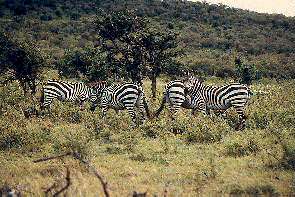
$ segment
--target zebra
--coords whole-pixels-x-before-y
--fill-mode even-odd
[[[217,110],[224,111],[231,107],[235,108],[236,112],[238,113],[239,121],[235,128],[237,130],[241,130],[245,128],[245,123],[246,117],[245,112],[245,107],[247,103],[250,98],[251,92],[247,86],[239,83],[234,83],[227,85],[217,87],[204,85],[201,80],[193,76],[187,79],[184,83],[185,88],[190,96],[190,100],[189,102],[193,108],[192,115],[197,110],[201,111],[204,114],[208,114],[210,110]]]
[[[41,95],[40,102],[40,106],[41,110],[43,110],[47,107],[51,107],[50,106],[54,99],[57,99],[63,101],[68,101],[77,102],[81,105],[80,106],[81,111],[83,109],[83,105],[85,101],[90,100],[92,103],[97,102],[98,98],[99,91],[105,87],[106,87],[106,82],[103,81],[95,84],[94,87],[90,87],[86,85],[82,82],[76,82],[76,83],[61,81],[49,80],[43,88]]]
[[[175,80],[171,81],[167,84],[166,85],[164,89],[162,101],[160,106],[158,110],[154,113],[153,118],[158,117],[163,109],[164,109],[165,103],[168,103],[169,113],[170,111],[170,116],[174,121],[175,117],[175,115],[181,107],[188,109],[192,109],[193,107],[190,102],[190,98],[185,89],[184,82],[181,80]]]
[[[105,88],[101,91],[100,100],[100,106],[102,109],[102,115],[104,119],[109,108],[115,109],[117,111],[126,109],[128,112],[134,124],[136,125],[136,109],[138,108],[140,112],[140,119],[143,120],[145,119],[145,115],[149,118],[150,116],[148,106],[145,99],[145,95],[143,89],[140,85],[137,84],[124,82],[125,83],[117,84],[113,84]],[[93,103],[91,110],[94,111],[97,106],[97,103]]]

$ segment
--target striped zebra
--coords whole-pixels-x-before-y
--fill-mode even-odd
[[[139,85],[131,83],[127,83],[118,84],[114,84],[102,90],[100,98],[100,106],[102,109],[102,116],[105,118],[107,112],[109,108],[115,109],[117,111],[126,109],[128,112],[134,124],[136,125],[137,121],[136,114],[136,109],[139,109],[140,115],[140,120],[144,120],[145,118],[145,114],[148,118],[150,117],[149,112],[149,110],[146,102],[144,93],[143,88]],[[98,104],[93,104],[91,108],[93,112]]]
[[[185,89],[184,82],[181,80],[173,80],[175,81],[170,81],[165,87],[161,104],[159,108],[152,117],[158,117],[163,109],[164,109],[165,103],[168,103],[168,106],[170,114],[169,114],[172,119],[175,119],[175,115],[181,107],[188,109],[192,109],[193,108],[190,103],[190,98],[187,94]]]
[[[244,110],[245,112],[245,107],[250,97],[251,93],[247,86],[239,83],[234,83],[227,85],[217,87],[204,85],[200,80],[193,76],[184,82],[185,89],[188,91],[188,95],[191,97],[190,102],[191,106],[193,106],[193,114],[197,109],[205,114],[209,114],[209,110],[217,110],[224,111],[231,107],[235,108],[236,112],[238,113],[239,121],[235,129],[240,130],[244,129],[245,125],[246,116]]]
[[[97,102],[98,96],[99,91],[105,87],[106,87],[106,82],[100,82],[93,85],[95,87],[90,87],[81,82],[72,83],[70,82],[61,81],[49,80],[45,86],[43,87],[42,94],[40,99],[41,105],[41,111],[45,108],[50,106],[54,99],[57,99],[61,101],[67,101],[78,102],[80,105],[80,109],[83,109],[83,106],[84,102],[88,100],[92,102]]]

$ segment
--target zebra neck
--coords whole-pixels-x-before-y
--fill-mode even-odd
[[[194,95],[198,93],[203,92],[206,88],[206,86],[202,84],[196,84],[192,89],[190,93],[192,95]]]

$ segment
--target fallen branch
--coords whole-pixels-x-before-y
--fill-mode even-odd
[[[61,155],[49,157],[42,158],[37,160],[33,161],[35,163],[42,162],[50,160],[62,158],[66,156],[72,156],[76,159],[77,159],[83,164],[91,171],[94,173],[94,174],[99,180],[103,188],[104,193],[106,197],[110,197],[110,196],[108,188],[108,184],[104,179],[92,165],[87,161],[83,159],[81,155],[77,152],[68,152]],[[55,195],[57,195],[62,192],[69,187],[70,183],[70,173],[67,167],[67,175],[66,179],[67,181],[67,185],[61,190]],[[54,183],[52,186],[45,191],[45,194],[52,190],[55,187]]]
[[[66,179],[65,177],[66,181],[66,185],[61,189],[54,194],[52,195],[55,197],[57,196],[64,191],[67,190],[71,183],[70,176],[70,172],[67,166],[66,170],[67,168],[66,175]]]
[[[57,196],[66,190],[67,190],[71,183],[70,176],[70,172],[67,166],[66,171],[66,175],[65,179],[66,181],[66,185],[61,189],[53,194],[53,196]],[[57,183],[58,182],[53,183],[53,185],[49,187],[49,188],[44,191],[45,192],[45,196],[48,196],[49,192],[50,192],[56,188],[57,188],[59,184],[60,186],[62,181],[60,181]]]
[[[94,173],[94,174],[99,180],[102,185],[104,193],[106,197],[110,197],[110,195],[108,189],[108,184],[103,178],[97,171],[94,167],[90,165],[90,163],[83,159],[79,153],[75,152],[73,153],[73,157],[77,159],[82,163],[90,170]]]
[[[56,183],[52,183],[54,184],[48,188],[44,191],[46,197],[47,197],[49,192],[51,192],[51,190],[53,190],[56,186],[57,188],[57,184]]]
[[[74,154],[72,152],[68,152],[66,153],[61,155],[49,157],[42,158],[37,160],[33,161],[35,163],[42,162],[46,161],[60,158]]]

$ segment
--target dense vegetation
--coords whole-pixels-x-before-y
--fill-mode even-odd
[[[70,185],[63,194],[71,196],[90,196],[103,193],[97,179],[82,166],[77,159],[69,157],[38,163],[32,163],[36,159],[73,151],[77,152],[99,170],[109,183],[111,196],[131,195],[132,191],[147,192],[149,196],[165,196],[165,190],[168,196],[221,196],[225,195],[276,196],[293,196],[295,192],[294,188],[295,152],[294,125],[295,103],[294,86],[295,70],[294,66],[295,54],[295,19],[277,15],[270,15],[229,8],[223,5],[213,5],[172,0],[129,0],[125,1],[115,0],[67,0],[63,1],[51,0],[0,0],[0,176],[0,194],[9,187],[24,195],[43,195],[47,189],[52,194],[61,189],[69,176]],[[42,84],[49,79],[60,79],[66,77],[70,80],[94,81],[98,79],[114,80],[123,77],[127,80],[142,81],[151,112],[154,112],[160,105],[163,87],[169,80],[185,73],[188,70],[206,77],[205,83],[217,85],[239,80],[251,84],[253,95],[247,108],[248,118],[245,131],[237,132],[233,129],[237,120],[235,110],[229,110],[226,118],[217,116],[205,117],[199,113],[193,118],[188,110],[180,110],[176,121],[171,122],[166,109],[157,120],[150,120],[137,128],[131,128],[128,113],[123,111],[117,114],[110,110],[105,121],[101,119],[100,109],[93,113],[88,110],[82,111],[72,103],[54,102],[50,114],[28,117],[38,105]],[[114,27],[118,34],[109,35]],[[150,79],[157,89],[150,88]],[[34,95],[25,94],[30,89]],[[130,12],[126,8],[136,10]],[[71,173],[66,173],[65,167]]]
[[[70,169],[71,184],[66,192],[69,196],[76,195],[94,196],[96,194],[102,195],[102,190],[98,180],[73,158],[67,157],[62,159],[33,164],[33,160],[49,156],[62,154],[69,151],[79,151],[90,163],[96,167],[109,183],[110,192],[112,196],[131,195],[133,191],[142,192],[147,191],[149,196],[162,196],[165,188],[169,196],[208,196],[231,195],[294,196],[294,185],[295,153],[294,125],[295,97],[293,89],[294,81],[277,82],[273,80],[265,80],[253,85],[252,90],[258,94],[251,99],[251,103],[247,109],[248,118],[246,129],[242,132],[236,132],[233,127],[237,120],[235,112],[231,109],[226,120],[220,117],[209,118],[199,114],[195,117],[191,117],[188,110],[181,110],[177,119],[172,125],[166,109],[160,116],[158,120],[148,122],[136,129],[130,127],[131,120],[126,110],[117,114],[111,109],[107,115],[108,119],[104,122],[100,117],[100,109],[93,113],[89,111],[79,111],[79,107],[68,103],[54,102],[51,116],[26,119],[20,109],[24,108],[32,103],[18,88],[18,84],[14,83],[7,87],[0,87],[1,116],[0,127],[1,131],[0,140],[1,175],[0,186],[6,185],[28,195],[41,195],[54,183],[61,184],[52,191],[56,191],[65,185],[66,167]],[[149,83],[144,82],[144,88],[148,96],[149,105],[153,112],[159,106],[162,93],[158,92],[156,100],[152,100]],[[217,79],[206,82],[213,84],[222,84],[226,82]],[[158,84],[161,91],[167,80],[162,79]],[[46,75],[51,78],[57,74],[47,72]],[[180,133],[175,135],[174,130]]]
[[[1,0],[0,5],[1,9],[1,28],[14,35],[19,39],[23,39],[36,41],[45,53],[49,54],[48,58],[51,65],[56,65],[68,50],[73,51],[80,51],[100,45],[98,33],[95,28],[96,14],[103,10],[107,12],[129,8],[136,9],[137,15],[147,17],[149,26],[157,29],[168,28],[179,34],[179,45],[184,51],[185,55],[178,58],[178,62],[183,64],[199,74],[221,76],[219,77],[234,76],[234,58],[239,55],[243,57],[246,64],[254,64],[259,71],[261,77],[294,78],[295,74],[293,62],[294,62],[295,39],[294,18],[277,15],[270,15],[229,8],[223,5],[210,5],[205,3],[182,1],[159,1],[155,0],[123,1],[110,0],[100,1],[72,1],[68,0],[61,2],[53,0],[42,1],[34,0],[15,1],[11,0]]]

